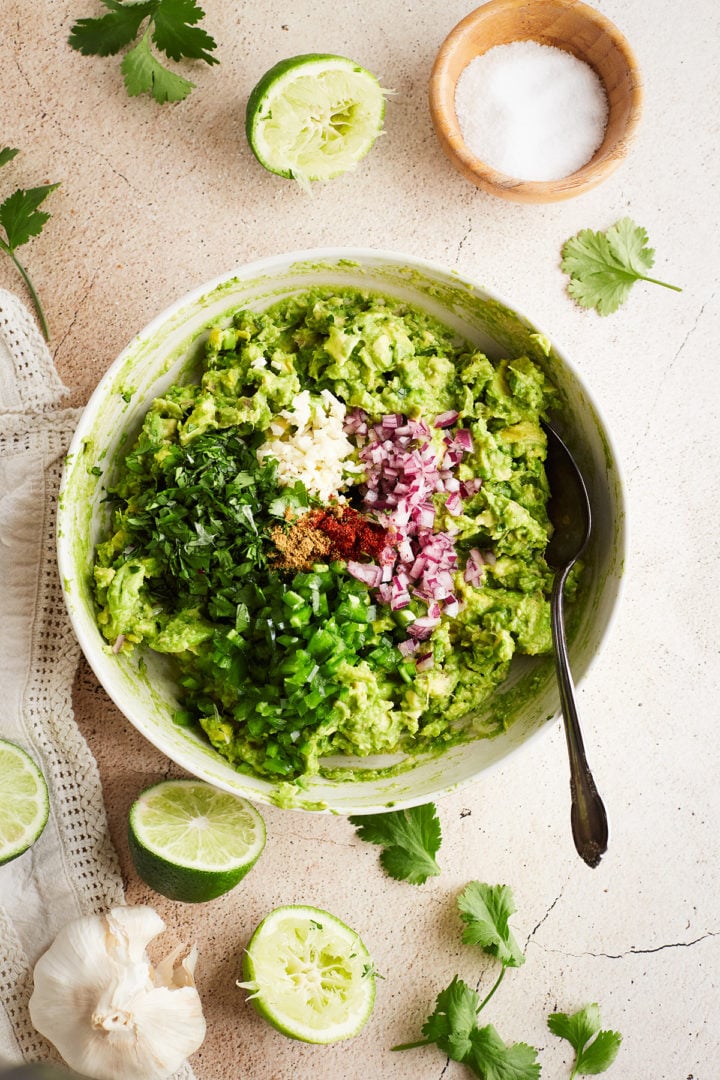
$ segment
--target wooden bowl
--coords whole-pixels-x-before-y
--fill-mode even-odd
[[[479,188],[506,199],[528,203],[554,202],[578,196],[604,181],[622,162],[638,125],[642,110],[643,88],[637,63],[629,44],[611,21],[580,0],[492,0],[466,16],[450,33],[442,45],[433,66],[430,82],[430,108],[433,124],[442,148],[459,171]],[[497,171],[475,156],[465,144],[455,112],[455,89],[460,74],[471,60],[495,46],[528,39],[566,50],[593,68],[604,86],[608,101],[608,119],[603,141],[589,161],[574,173],[559,180],[541,181],[520,180]]]

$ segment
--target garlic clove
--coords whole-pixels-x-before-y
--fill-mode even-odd
[[[180,945],[155,967],[155,980],[157,985],[195,986],[194,974],[198,955],[197,947],[193,945],[188,954],[181,961],[179,958],[185,950],[185,946]]]
[[[81,918],[65,926],[34,968],[35,986],[29,1005],[33,1025],[55,1045],[67,1064],[74,1069],[97,1080],[166,1080],[204,1040],[206,1026],[193,976],[197,953],[194,947],[182,962],[177,960],[184,947],[175,950],[153,969],[147,954],[146,945],[166,927],[162,918],[149,906],[115,908],[104,915]]]

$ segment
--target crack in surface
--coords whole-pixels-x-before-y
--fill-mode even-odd
[[[564,890],[563,888],[553,902],[552,902],[543,916],[527,936],[525,946],[526,950],[529,944],[537,932],[547,919],[557,904],[562,898]]]
[[[96,281],[104,265],[102,258],[92,273],[92,275],[78,300],[72,317],[65,332],[57,342],[54,349],[54,359],[57,360],[61,353],[64,345],[66,341],[71,334],[78,319],[81,311],[92,291]],[[108,244],[102,253],[103,257]]]
[[[551,949],[544,947],[544,951],[558,953],[575,958],[584,958],[625,959],[630,956],[655,954],[666,950],[691,948],[708,940],[720,936],[720,931],[708,931],[698,937],[686,942],[671,942],[653,947],[641,948],[633,947],[619,953],[595,952],[590,951],[581,953],[568,953],[558,949]]]
[[[653,425],[651,418],[660,397],[668,375],[675,365],[690,339],[696,331],[707,306],[716,298],[714,291],[701,305],[692,323],[672,357],[664,367],[657,382],[659,389],[648,412],[648,420],[642,438],[647,438]]]
[[[472,221],[471,221],[466,231],[459,241],[457,247],[457,256],[459,256],[461,252],[463,247],[471,235],[472,233]]]
[[[70,145],[75,147],[94,156],[110,170],[112,174],[125,182],[131,190],[140,195],[140,190],[134,187],[125,175],[118,170],[107,157],[100,153],[95,145],[85,143],[81,140],[73,138]],[[41,101],[43,100],[40,93],[33,84],[16,56],[14,56],[15,65],[19,74],[32,94]],[[58,130],[65,136],[69,133],[58,118],[44,111],[42,115],[43,119],[47,119]]]

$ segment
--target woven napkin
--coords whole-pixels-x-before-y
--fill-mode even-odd
[[[80,916],[98,914],[125,902],[118,859],[110,841],[97,765],[72,715],[72,687],[80,653],[66,613],[55,555],[55,513],[63,460],[80,411],[61,407],[66,391],[55,370],[48,350],[27,309],[12,293],[0,291],[0,715],[0,736],[22,745],[40,765],[49,786],[51,811],[44,833],[28,852],[0,868],[0,1063],[57,1060],[56,1053],[30,1023],[27,1005],[32,989],[32,967],[65,923]],[[175,1080],[193,1080],[193,1071],[185,1065],[175,1075]]]

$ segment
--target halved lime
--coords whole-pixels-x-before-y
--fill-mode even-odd
[[[258,860],[266,841],[265,824],[259,812],[246,800],[219,790],[204,781],[179,779],[160,782],[143,791],[131,806],[128,823],[128,837],[132,860],[141,879],[157,892],[171,899],[190,903],[207,902],[227,892],[240,882]]]
[[[370,955],[357,933],[336,917],[324,910],[305,905],[286,905],[274,909],[260,924],[252,936],[243,961],[244,981],[237,984],[250,991],[250,999],[259,1013],[284,1035],[306,1042],[324,1044],[350,1038],[359,1032],[371,1014],[375,996],[375,974]]]
[[[246,133],[251,149],[262,165],[272,173],[297,180],[305,186],[311,181],[330,179],[354,167],[369,151],[382,128],[385,109],[385,92],[374,75],[350,59],[330,54],[304,54],[280,61],[262,77],[250,94],[246,109]]]
[[[11,742],[0,739],[0,866],[23,854],[38,839],[46,825],[49,813],[49,798],[47,785],[41,770],[25,750]]]

